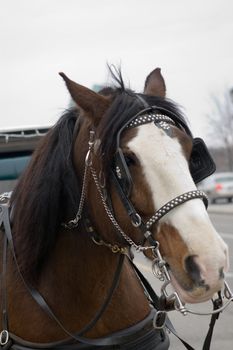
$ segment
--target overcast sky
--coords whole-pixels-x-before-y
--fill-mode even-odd
[[[58,71],[63,71],[71,78],[79,83],[89,87],[106,82],[108,78],[106,62],[117,64],[121,63],[123,75],[133,90],[142,91],[146,75],[156,67],[161,67],[167,86],[167,95],[183,106],[195,135],[205,136],[209,128],[206,116],[212,109],[211,93],[221,95],[225,89],[233,86],[233,0],[140,0],[36,0],[0,0],[0,37],[1,77],[0,92],[1,100],[0,129],[8,127],[31,125],[47,125],[55,122],[69,102],[69,97],[62,80],[58,75]]]

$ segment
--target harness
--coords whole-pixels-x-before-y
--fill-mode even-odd
[[[143,320],[128,329],[111,334],[111,336],[94,339],[84,337],[83,334],[92,329],[103,314],[109,304],[118,285],[123,265],[126,255],[126,251],[118,251],[113,245],[112,251],[119,254],[118,262],[115,273],[113,277],[112,284],[109,290],[106,298],[100,308],[96,313],[91,322],[78,332],[74,334],[69,332],[56,316],[38,290],[37,290],[25,280],[19,268],[14,248],[9,216],[9,199],[11,194],[5,192],[0,198],[0,228],[3,224],[4,233],[5,231],[4,240],[1,283],[2,301],[2,323],[3,329],[0,334],[0,348],[4,350],[10,349],[19,350],[32,350],[47,349],[62,350],[85,349],[89,350],[96,349],[113,349],[113,348],[125,350],[131,349],[142,350],[146,347],[152,350],[156,349],[160,350],[164,350],[168,349],[169,343],[169,338],[162,328],[154,329],[153,322],[156,312],[152,307],[150,314]],[[27,291],[48,316],[55,321],[68,337],[67,339],[60,341],[48,343],[33,343],[25,340],[11,333],[8,329],[7,295],[6,284],[7,260],[7,252],[8,246],[10,247],[19,275]],[[90,226],[86,228],[89,232],[93,229]]]
[[[150,302],[154,308],[145,320],[126,330],[112,334],[107,337],[95,339],[85,338],[83,334],[94,327],[106,309],[118,284],[124,260],[127,255],[125,250],[118,246],[104,241],[95,233],[91,225],[87,225],[87,229],[95,243],[105,245],[115,253],[120,253],[118,262],[110,290],[104,302],[89,324],[77,333],[73,334],[68,331],[53,312],[41,294],[25,280],[20,270],[16,259],[9,218],[9,207],[7,195],[0,196],[0,227],[3,222],[5,232],[3,254],[2,285],[2,311],[3,329],[0,335],[0,344],[2,349],[28,350],[45,349],[65,350],[74,349],[95,349],[96,347],[106,349],[133,349],[138,350],[149,349],[166,350],[170,344],[164,329],[168,329],[179,338],[187,349],[192,350],[194,349],[177,335],[167,316],[167,310],[176,309],[184,314],[192,312],[183,305],[177,293],[169,294],[166,289],[170,282],[169,272],[159,250],[159,244],[152,236],[150,228],[172,209],[177,206],[192,199],[201,198],[207,207],[208,201],[204,192],[196,190],[182,194],[170,201],[157,211],[148,221],[144,222],[135,209],[129,198],[132,187],[132,180],[122,151],[120,147],[120,139],[121,133],[124,129],[141,125],[153,121],[157,127],[161,128],[169,134],[171,133],[171,124],[183,129],[191,136],[189,129],[186,124],[175,115],[161,108],[153,107],[147,107],[129,121],[119,132],[117,136],[117,150],[111,174],[112,180],[132,222],[132,224],[140,229],[144,237],[149,243],[149,247],[137,244],[123,231],[115,218],[104,189],[92,164],[92,155],[95,142],[95,135],[93,131],[90,132],[89,148],[86,156],[82,190],[78,211],[76,217],[63,225],[69,229],[77,227],[82,216],[86,194],[87,176],[90,171],[98,191],[106,213],[121,238],[127,242],[129,247],[133,247],[140,252],[150,248],[154,256],[152,266],[154,274],[163,282],[161,298],[157,296],[148,282],[129,258],[129,260],[144,288]],[[40,307],[56,322],[69,338],[63,341],[46,344],[37,344],[25,341],[10,333],[8,329],[8,319],[6,297],[7,246],[10,246],[17,269],[26,289]],[[194,139],[194,147],[190,163],[190,167],[193,178],[197,181],[211,174],[214,170],[214,164],[203,141],[199,139]],[[218,299],[213,302],[216,310],[211,313],[212,317],[209,331],[206,338],[203,350],[208,350],[209,348],[215,322],[220,312],[233,300],[233,295],[225,281],[225,295],[229,302],[222,306],[222,298],[220,292]],[[205,169],[199,167],[202,163],[211,165]]]
[[[89,169],[98,191],[104,208],[107,215],[121,238],[127,242],[128,246],[132,247],[139,251],[151,250],[154,257],[152,264],[152,270],[154,274],[163,284],[161,290],[161,297],[157,296],[147,282],[144,285],[152,300],[157,300],[153,303],[158,311],[154,319],[154,326],[156,327],[157,322],[168,328],[174,335],[178,337],[187,349],[192,350],[192,347],[179,337],[167,317],[167,312],[171,310],[176,310],[185,315],[189,313],[199,315],[211,315],[211,320],[208,332],[203,345],[203,350],[209,350],[215,323],[218,318],[220,313],[233,301],[233,295],[226,281],[224,283],[223,295],[219,292],[217,298],[213,301],[213,311],[208,313],[196,312],[187,308],[182,302],[177,292],[169,293],[166,288],[171,284],[170,275],[165,262],[162,257],[159,250],[159,243],[153,238],[150,230],[152,225],[156,224],[160,219],[174,208],[190,200],[198,198],[202,199],[206,207],[208,206],[208,198],[203,191],[196,190],[184,193],[174,198],[157,210],[153,216],[145,223],[136,210],[129,198],[133,184],[129,169],[120,145],[121,134],[124,130],[149,123],[154,122],[155,126],[163,129],[168,135],[172,137],[172,130],[171,126],[175,126],[184,131],[192,137],[191,132],[186,123],[177,115],[163,108],[149,105],[138,95],[145,108],[131,118],[119,131],[117,135],[117,144],[116,151],[111,172],[111,179],[133,225],[140,230],[144,238],[143,243],[148,240],[149,246],[142,244],[136,244],[122,229],[116,219],[112,210],[111,201],[102,182],[102,176],[98,176],[92,164],[92,155],[95,142],[95,132],[90,130],[89,148],[86,156],[81,199],[78,211],[76,217],[63,225],[67,228],[73,228],[78,226],[83,207],[85,195],[85,186],[88,168]],[[192,138],[193,142],[193,147],[189,164],[190,172],[196,184],[214,172],[216,167],[203,140],[199,138]],[[140,279],[145,280],[139,270]],[[228,299],[223,305],[223,298]]]

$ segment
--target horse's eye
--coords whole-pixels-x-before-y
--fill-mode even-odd
[[[133,154],[127,154],[129,153],[125,154],[124,155],[125,161],[128,167],[129,166],[136,165],[137,161],[137,160],[136,156],[132,153]]]

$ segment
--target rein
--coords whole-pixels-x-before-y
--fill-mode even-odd
[[[126,250],[120,249],[118,250],[116,245],[112,246],[101,241],[96,244],[106,245],[115,253],[120,253],[116,269],[111,286],[103,303],[91,321],[83,329],[76,333],[70,333],[56,316],[39,291],[29,284],[24,278],[20,270],[15,253],[10,224],[9,207],[10,194],[4,194],[0,196],[0,227],[3,226],[5,232],[3,254],[2,285],[3,293],[2,306],[2,321],[3,329],[0,333],[0,347],[5,350],[9,349],[22,350],[52,349],[56,350],[90,349],[94,349],[101,346],[111,350],[115,346],[119,346],[126,350],[131,343],[136,345],[135,339],[142,337],[149,341],[153,340],[153,344],[157,343],[160,350],[159,344],[162,342],[161,350],[167,349],[168,345],[168,339],[162,329],[157,331],[153,326],[153,322],[155,311],[152,309],[150,314],[146,318],[135,325],[125,330],[114,333],[109,336],[95,339],[83,337],[84,333],[92,329],[103,314],[110,302],[114,292],[117,288],[126,254]],[[34,343],[26,341],[11,333],[8,329],[8,319],[6,295],[6,281],[7,261],[6,259],[8,244],[10,248],[20,277],[26,289],[35,301],[42,309],[64,332],[69,338],[61,341],[46,343]],[[87,231],[92,232],[90,225]],[[138,350],[145,349],[140,346]],[[75,340],[80,344],[73,343]]]

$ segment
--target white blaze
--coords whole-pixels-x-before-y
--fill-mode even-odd
[[[154,205],[156,210],[174,198],[189,191],[197,189],[190,174],[187,160],[184,155],[181,145],[178,139],[169,137],[164,131],[151,123],[149,124],[139,126],[137,136],[128,142],[128,147],[133,151],[138,158],[143,169],[145,179],[150,188],[153,198]],[[209,264],[212,264],[211,269],[218,271],[220,267],[226,266],[226,257],[227,247],[214,228],[211,223],[202,200],[200,199],[193,199],[174,208],[161,219],[161,222],[165,222],[175,227],[186,244],[190,254],[196,254],[201,258],[200,264],[205,265],[207,269],[210,268]]]

